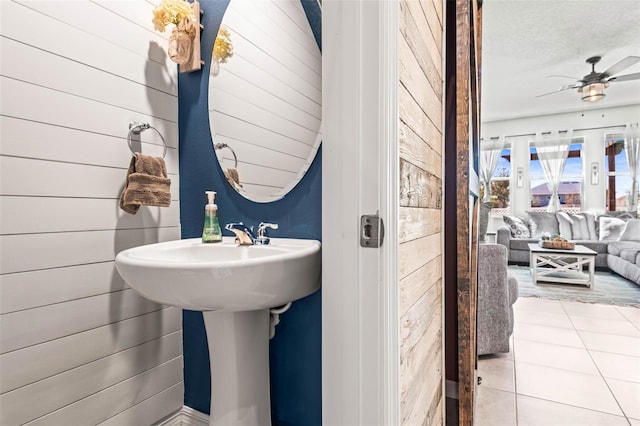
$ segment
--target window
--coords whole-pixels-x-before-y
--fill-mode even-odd
[[[630,196],[631,186],[631,178],[624,147],[624,139],[623,134],[617,134],[613,135],[607,135],[605,139],[605,154],[604,165],[607,177],[606,181],[607,195],[606,193],[607,207],[607,211],[627,210]]]
[[[502,152],[495,171],[490,183],[491,187],[491,201],[493,205],[493,208],[491,212],[494,215],[501,215],[509,213],[510,198],[510,184],[512,172],[511,169],[511,148],[504,148]]]
[[[581,208],[582,168],[582,143],[572,143],[569,148],[569,152],[561,179],[558,192],[562,211],[579,212]],[[531,210],[536,211],[546,211],[551,197],[551,188],[546,179],[536,152],[536,148],[533,145],[530,149],[530,178]]]

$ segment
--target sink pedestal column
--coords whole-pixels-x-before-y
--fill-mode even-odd
[[[210,426],[271,426],[269,371],[269,309],[255,311],[228,312],[204,311],[203,314],[207,335],[210,359],[211,384]]]

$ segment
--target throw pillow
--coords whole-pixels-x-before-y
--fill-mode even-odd
[[[631,219],[626,222],[626,225],[620,235],[619,240],[622,241],[640,241],[640,219]]]
[[[632,219],[637,218],[637,214],[635,212],[623,211],[609,211],[605,213],[607,216],[614,217],[624,220]]]
[[[551,236],[559,235],[559,229],[558,220],[555,213],[547,212],[528,211],[527,214],[532,225],[530,228],[533,238],[538,238],[544,234]]]
[[[585,217],[586,219],[588,229],[589,233],[589,240],[598,240],[598,233],[596,229],[596,224],[595,215],[592,213],[583,212],[578,214],[581,215]]]
[[[572,227],[573,223],[573,219],[565,212],[556,212],[557,217],[559,226],[559,232],[560,236],[568,240],[573,239]]]
[[[528,225],[522,218],[514,216],[504,215],[503,220],[509,227],[511,234],[512,238],[531,238],[530,230]]]
[[[598,220],[599,222],[599,233],[600,231],[599,240],[604,241],[618,240],[625,226],[625,222],[621,219],[613,217],[605,216],[600,216]]]
[[[586,217],[579,214],[569,215],[573,221],[571,225],[572,235],[573,240],[589,240],[590,236]]]

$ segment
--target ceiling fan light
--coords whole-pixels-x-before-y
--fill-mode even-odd
[[[595,102],[600,100],[605,97],[604,90],[606,86],[604,83],[592,83],[581,88],[582,100],[586,102]]]

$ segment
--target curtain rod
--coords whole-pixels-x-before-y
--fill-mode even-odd
[[[572,131],[576,132],[594,130],[625,127],[627,125],[614,125],[610,126],[604,126],[585,128],[579,129],[575,129]],[[536,133],[530,133],[526,134],[510,135],[502,136],[505,138],[512,138],[530,136],[536,136]],[[501,137],[490,137],[489,140],[496,140]],[[551,134],[550,130],[549,132],[542,132],[542,135]],[[560,130],[559,133],[565,133],[569,130]],[[480,139],[484,140],[485,138]]]

